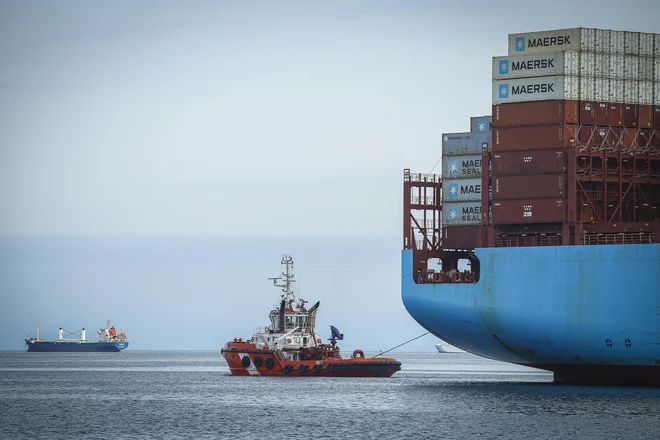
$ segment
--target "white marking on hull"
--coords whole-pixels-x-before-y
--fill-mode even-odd
[[[260,375],[260,373],[259,373],[254,365],[253,361],[251,359],[250,364],[250,366],[246,368],[247,370],[250,375]],[[244,353],[240,353],[241,360],[242,362],[243,357],[248,357],[249,359],[249,355]]]

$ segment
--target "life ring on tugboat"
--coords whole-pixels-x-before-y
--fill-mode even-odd
[[[241,361],[242,366],[246,368],[250,366],[251,361],[249,357],[247,355],[243,357]]]
[[[286,375],[287,374],[292,371],[292,366],[289,364],[288,364],[284,366],[283,371]]]
[[[293,341],[290,339],[291,338],[287,339],[287,343],[291,343]]]
[[[259,356],[255,356],[253,362],[256,368],[261,368],[263,364],[263,358]]]
[[[318,344],[322,343],[322,339],[320,338],[318,338],[317,341],[317,343],[320,343]]]
[[[314,373],[318,373],[321,370],[322,366],[321,364],[315,364],[312,369],[313,374]]]
[[[360,358],[365,358],[365,356],[362,350],[355,350],[352,357],[355,359],[358,358],[358,354]]]
[[[304,364],[301,364],[298,368],[298,372],[299,374],[303,374],[307,368],[308,367]]]
[[[274,361],[272,357],[267,357],[265,361],[265,367],[268,369],[272,369],[274,366]]]

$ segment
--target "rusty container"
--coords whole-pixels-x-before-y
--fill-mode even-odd
[[[622,127],[594,126],[581,126],[579,132],[579,145],[592,147],[613,148],[618,144],[621,137]]]
[[[473,249],[477,247],[479,234],[479,230],[481,226],[450,226],[443,228],[442,249]]]
[[[638,106],[631,104],[623,104],[622,107],[623,122],[623,126],[627,127],[634,128],[638,126]]]
[[[641,154],[645,154],[649,151],[654,148],[653,141],[652,136],[653,138],[653,129],[642,128],[638,130],[636,142],[637,140],[637,148]]]
[[[660,157],[660,130],[658,129],[657,129],[653,131],[651,142],[652,150],[652,155]]]
[[[493,201],[539,198],[562,198],[566,196],[566,174],[545,174],[543,175],[513,176],[505,176],[493,178]]]
[[[653,126],[656,130],[660,130],[660,106],[654,106],[653,113],[654,114],[653,119]]]
[[[493,202],[493,224],[496,225],[530,223],[554,223],[563,222],[566,217],[566,200],[562,198],[551,198],[549,199],[506,200]]]
[[[493,175],[495,176],[543,174],[562,173],[566,172],[567,162],[567,155],[565,149],[556,149],[554,150],[532,150],[501,152],[493,153],[492,162]]]
[[[649,105],[640,105],[638,108],[638,128],[653,128],[654,107]]]
[[[562,125],[551,125],[524,127],[498,128],[494,128],[493,133],[493,152],[525,150],[544,149],[556,149],[562,147],[567,147],[575,145],[578,132],[578,127],[574,125],[560,124]]]
[[[608,122],[604,125],[617,126],[623,126],[623,111],[622,104],[610,103],[609,102],[607,112],[607,120]]]
[[[579,123],[579,112],[578,101],[570,100],[559,101],[554,100],[550,101],[545,101],[513,103],[493,105],[493,129],[499,127],[501,128],[508,127],[562,124],[562,123],[575,124]]]
[[[594,117],[596,125],[609,125],[609,121],[608,114],[609,104],[604,102],[596,102],[595,105],[595,113]]]
[[[596,106],[594,102],[588,101],[580,101],[579,106],[579,120],[580,124],[584,124],[591,125],[595,124],[595,108]]]

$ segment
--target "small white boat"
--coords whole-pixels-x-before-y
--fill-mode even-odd
[[[442,341],[442,342],[435,345],[435,346],[439,353],[464,353],[465,351],[451,345],[446,342]]]

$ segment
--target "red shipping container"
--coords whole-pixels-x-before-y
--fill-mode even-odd
[[[522,175],[560,173],[566,172],[567,162],[567,155],[565,150],[561,149],[557,150],[537,150],[519,151],[501,152],[493,153],[492,160],[493,176]]]
[[[492,124],[494,128],[541,125],[549,125],[566,123],[575,124],[579,123],[579,112],[578,101],[554,101],[545,101],[514,103],[493,105],[492,118]]]
[[[443,231],[442,248],[445,249],[473,249],[477,247],[479,234],[479,230],[481,226],[478,225],[474,226],[446,226]]]
[[[657,130],[654,130],[651,143],[652,147],[652,155],[660,157],[660,130],[656,129]]]
[[[623,131],[622,141],[621,144],[623,149],[630,149],[637,150],[639,144],[638,135],[638,129],[632,128],[624,128]]]
[[[608,110],[609,105],[607,103],[597,102],[595,105],[595,125],[609,125]]]
[[[638,149],[642,151],[643,154],[646,154],[649,150],[653,148],[652,139],[653,134],[653,130],[649,129],[645,129],[641,128],[637,135],[637,141]]]
[[[653,118],[654,120],[653,124],[654,128],[660,130],[660,106],[655,106],[654,109],[654,116]]]
[[[653,116],[654,110],[653,106],[647,105],[640,105],[638,109],[638,128],[653,128]]]
[[[595,121],[595,103],[590,101],[581,101],[580,104],[579,116],[579,120],[580,124],[594,125]]]
[[[533,126],[531,127],[493,128],[493,152],[542,149],[556,149],[560,147],[567,147],[575,145],[577,136],[577,125],[572,125],[563,124],[559,125]]]
[[[616,126],[623,126],[623,108],[622,104],[617,104],[611,103],[608,104],[607,117],[608,123],[605,125]]]
[[[533,223],[554,223],[563,222],[566,216],[566,201],[563,199],[552,199],[517,200],[493,201],[493,224],[510,224]]]
[[[638,121],[638,106],[630,104],[623,104],[622,106],[623,122],[623,126],[632,128],[637,127]]]
[[[510,176],[497,177],[493,178],[493,200],[497,201],[519,199],[542,198],[563,198],[566,194],[566,178],[565,174],[548,174],[544,175]]]
[[[619,142],[623,128],[617,127],[593,126],[581,126],[579,132],[579,146],[601,147],[605,148],[607,147],[612,148],[616,147]]]

